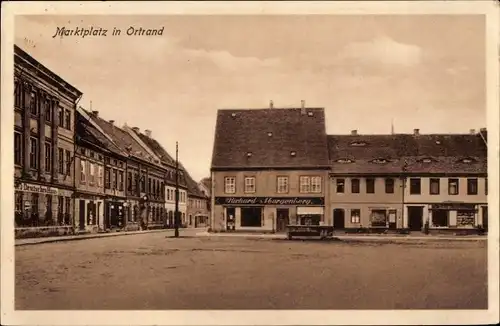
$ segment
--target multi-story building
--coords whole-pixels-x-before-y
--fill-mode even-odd
[[[306,108],[303,101],[301,108],[281,109],[269,108],[265,109],[219,110],[217,117],[214,148],[211,167],[212,192],[211,229],[215,231],[229,230],[284,231],[288,223],[328,223],[326,214],[328,210],[328,182],[329,163],[324,108]]]
[[[16,234],[23,231],[19,229],[23,227],[60,226],[65,226],[70,230],[73,226],[74,204],[73,200],[74,178],[74,122],[75,108],[82,95],[80,91],[36,60],[18,46],[14,46],[14,81],[15,85],[14,100],[14,143]]]
[[[188,186],[187,192],[188,196],[187,213],[188,218],[187,227],[205,227],[209,226],[209,207],[208,203],[210,198],[203,193],[199,187],[199,184],[194,181],[186,170],[187,188]]]
[[[472,229],[483,225],[487,230],[488,221],[487,198],[487,147],[484,129],[478,134],[474,129],[468,134],[438,134],[422,135],[416,128],[414,135],[404,137],[404,146],[408,154],[404,159],[405,189],[404,194],[405,226],[412,230],[420,230],[427,223],[430,230],[457,230]]]
[[[176,179],[176,164],[175,160],[159,142],[152,137],[152,132],[149,130],[145,130],[145,133],[137,133],[140,138],[146,146],[148,146],[159,159],[162,166],[165,171],[164,184],[164,193],[163,197],[164,203],[166,223],[168,227],[174,227]],[[188,223],[187,218],[187,199],[188,201],[187,187],[185,170],[179,162],[178,171],[179,197],[178,208],[180,214],[179,219],[181,225],[185,227]]]
[[[330,194],[329,198],[331,205],[331,213],[334,229],[344,229],[368,227],[386,229],[395,229],[403,227],[403,211],[402,164],[399,141],[397,135],[358,135],[356,130],[352,130],[351,135],[332,135],[328,137],[331,167]]]

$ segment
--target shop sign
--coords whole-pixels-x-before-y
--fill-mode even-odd
[[[315,205],[324,205],[324,197],[215,197],[215,204],[218,205],[296,205],[300,206]]]
[[[475,210],[475,206],[474,204],[456,203],[441,203],[439,204],[434,204],[432,205],[432,209],[437,210]]]
[[[50,187],[25,183],[20,183],[19,185],[15,187],[15,190],[19,191],[28,192],[39,193],[52,195],[56,195],[58,194],[58,190],[59,189]]]

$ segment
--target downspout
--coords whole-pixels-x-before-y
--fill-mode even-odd
[[[74,139],[73,148],[74,146],[73,157],[73,196],[74,202],[73,200],[74,205],[73,210],[74,212],[72,222],[73,234],[76,234],[76,225],[75,221],[76,215],[76,158],[76,124],[76,113],[78,105],[83,95],[83,93],[81,93],[79,97],[77,99],[74,105],[73,126],[73,141]]]

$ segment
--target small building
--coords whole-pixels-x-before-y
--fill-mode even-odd
[[[306,108],[303,102],[301,107],[284,109],[271,107],[264,109],[224,109],[218,111],[215,133],[215,141],[211,166],[212,194],[211,227],[212,231],[254,231],[263,232],[284,231],[287,224],[321,224],[328,223],[326,219],[328,191],[327,183],[329,167],[324,108]]]
[[[33,232],[43,234],[43,230],[58,228],[57,233],[71,233],[74,225],[74,138],[75,128],[74,124],[75,108],[83,93],[43,65],[19,47],[14,44],[14,149],[15,221],[16,237],[30,236]],[[53,233],[54,229],[47,232]]]
[[[362,228],[373,228],[382,230],[404,228],[403,213],[402,162],[398,135],[360,135],[354,129],[350,135],[328,135],[331,168],[330,177],[330,198],[331,213],[334,228],[340,230]]]
[[[186,170],[186,174],[188,201],[187,209],[188,221],[187,226],[196,228],[203,227],[208,227],[210,219],[208,202],[209,204],[210,197],[206,196],[203,192],[199,187],[199,184],[194,181]]]

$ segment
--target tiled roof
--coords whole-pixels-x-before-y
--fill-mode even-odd
[[[166,164],[173,166],[175,165],[175,161],[169,153],[153,138],[147,136],[141,133],[137,133],[140,138],[161,160],[163,162]]]
[[[330,162],[333,173],[380,174],[405,172],[412,173],[486,173],[487,152],[485,144],[479,134],[434,134],[424,135],[397,134],[393,135],[328,135]]]
[[[95,144],[104,149],[106,149],[113,153],[120,155],[126,155],[119,148],[98,130],[84,117],[76,110],[76,133],[80,138],[89,142]]]
[[[188,196],[193,196],[197,197],[206,198],[206,197],[202,191],[198,188],[198,185],[191,176],[185,169],[186,179]]]
[[[328,155],[324,108],[305,108],[310,114],[302,114],[300,109],[280,109],[219,110],[217,117],[214,146],[212,160],[212,168],[241,168],[262,167],[266,168],[279,167],[287,168],[328,167]],[[291,152],[295,152],[295,156],[291,156]],[[272,133],[270,137],[267,133]]]
[[[203,178],[200,182],[202,184],[206,187],[208,191],[211,191],[212,187],[212,182],[210,177],[205,177],[207,178]]]
[[[106,133],[121,150],[129,154],[145,161],[149,162],[149,156],[145,148],[142,147],[129,133],[124,130],[105,120],[99,117],[87,112],[91,117],[94,122]]]

